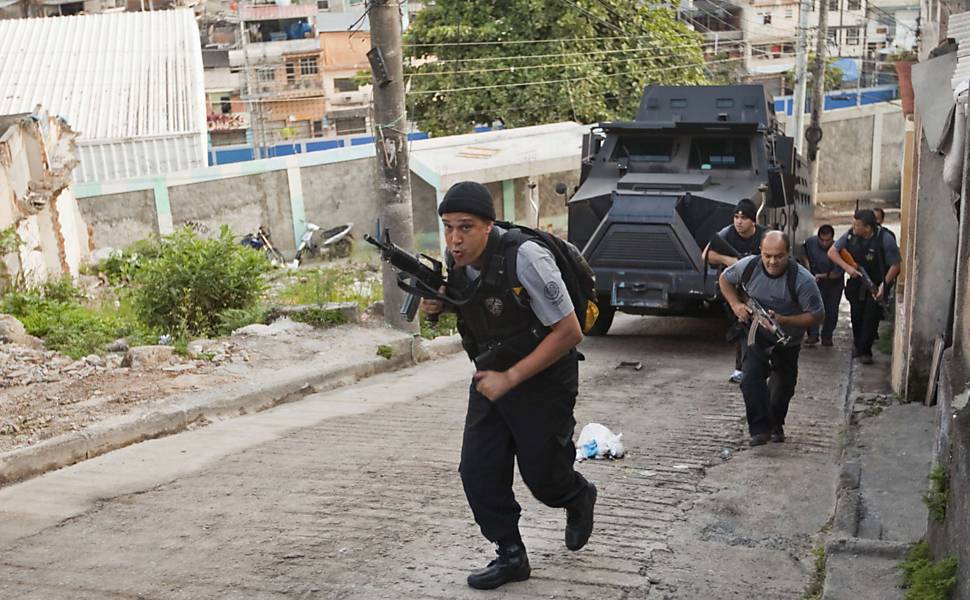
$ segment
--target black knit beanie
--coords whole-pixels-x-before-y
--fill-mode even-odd
[[[476,182],[464,181],[455,184],[448,190],[438,208],[438,214],[455,213],[459,212],[477,215],[490,221],[494,221],[496,216],[492,198],[486,187]]]
[[[757,213],[757,209],[754,203],[750,199],[744,198],[738,202],[735,208],[734,214],[740,213],[751,220],[756,220]]]

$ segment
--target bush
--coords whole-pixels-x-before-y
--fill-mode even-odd
[[[951,592],[956,583],[956,571],[957,563],[956,558],[952,556],[934,563],[928,544],[924,541],[920,541],[908,554],[905,560],[900,566],[904,573],[904,586],[907,590],[905,596],[906,600],[949,600]]]
[[[134,305],[139,318],[148,326],[158,328],[179,338],[189,336],[207,335],[218,332],[224,320],[223,316],[228,309],[247,310],[254,306],[265,288],[261,276],[270,266],[261,253],[235,242],[229,229],[223,226],[217,239],[201,239],[188,227],[160,239],[158,257],[140,263],[134,275]]]
[[[111,284],[126,284],[130,282],[142,266],[159,257],[162,251],[161,238],[156,235],[136,242],[124,250],[115,251],[98,265],[100,271]]]
[[[69,278],[50,281],[40,286],[7,293],[0,302],[0,312],[11,314],[21,321],[28,333],[43,339],[47,348],[61,352],[76,359],[89,354],[103,352],[106,345],[120,337],[128,337],[133,340],[150,339],[153,335],[129,316],[118,310],[106,311],[83,306],[80,302],[84,296],[73,284]]]

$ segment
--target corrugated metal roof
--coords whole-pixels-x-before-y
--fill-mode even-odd
[[[951,81],[952,88],[955,92],[963,81],[964,83],[970,76],[970,12],[961,12],[963,13],[954,14],[949,17],[947,35],[955,40],[958,44],[958,50],[957,54],[958,58],[954,74]]]
[[[201,47],[197,25],[191,10],[121,13],[0,21],[0,114],[31,112],[38,103],[67,121],[81,136],[81,142],[165,136],[206,131],[205,107]]]

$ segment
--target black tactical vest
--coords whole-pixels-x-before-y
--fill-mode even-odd
[[[481,276],[478,280],[469,280],[464,268],[448,268],[448,288],[470,299],[458,308],[458,327],[465,350],[473,361],[491,349],[500,348],[493,356],[491,364],[478,367],[500,370],[509,367],[532,351],[544,337],[548,330],[519,298],[517,291],[512,289],[509,275],[505,269],[506,253],[517,249],[507,248],[502,242],[503,234],[493,227],[483,257]]]
[[[729,228],[725,236],[725,240],[737,251],[742,258],[750,255],[759,254],[761,242],[768,229],[762,225],[756,224],[756,229],[754,234],[748,238],[742,238],[733,226]]]
[[[880,228],[867,240],[850,232],[847,239],[846,247],[857,263],[862,267],[877,286],[884,281],[887,271],[885,254],[882,236],[882,228]]]

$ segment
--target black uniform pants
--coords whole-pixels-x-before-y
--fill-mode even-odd
[[[821,327],[821,333],[820,337],[824,339],[831,339],[838,322],[839,312],[839,307],[841,302],[843,289],[843,282],[838,280],[823,280],[818,286],[822,296],[825,313],[825,319]],[[813,326],[808,331],[809,336],[819,337],[819,326]]]
[[[467,499],[483,535],[489,540],[497,543],[519,541],[518,522],[521,510],[512,490],[514,463],[516,457],[522,478],[531,492],[538,500],[551,507],[564,507],[586,490],[588,483],[574,468],[576,452],[572,440],[575,423],[573,413],[578,387],[578,370],[577,355],[575,350],[563,359],[493,402],[476,391],[474,381],[471,385],[461,455],[460,474]]]
[[[878,332],[879,323],[883,317],[883,307],[867,293],[860,300],[859,295],[860,285],[852,285],[856,282],[850,282],[845,289],[846,296],[850,303],[850,309],[855,355],[862,356],[872,356],[872,346]]]
[[[788,347],[777,345],[771,352],[763,342],[759,341],[747,348],[742,369],[744,373],[740,386],[744,398],[749,431],[751,435],[769,433],[784,425],[790,401],[794,394],[797,381],[800,346]]]

